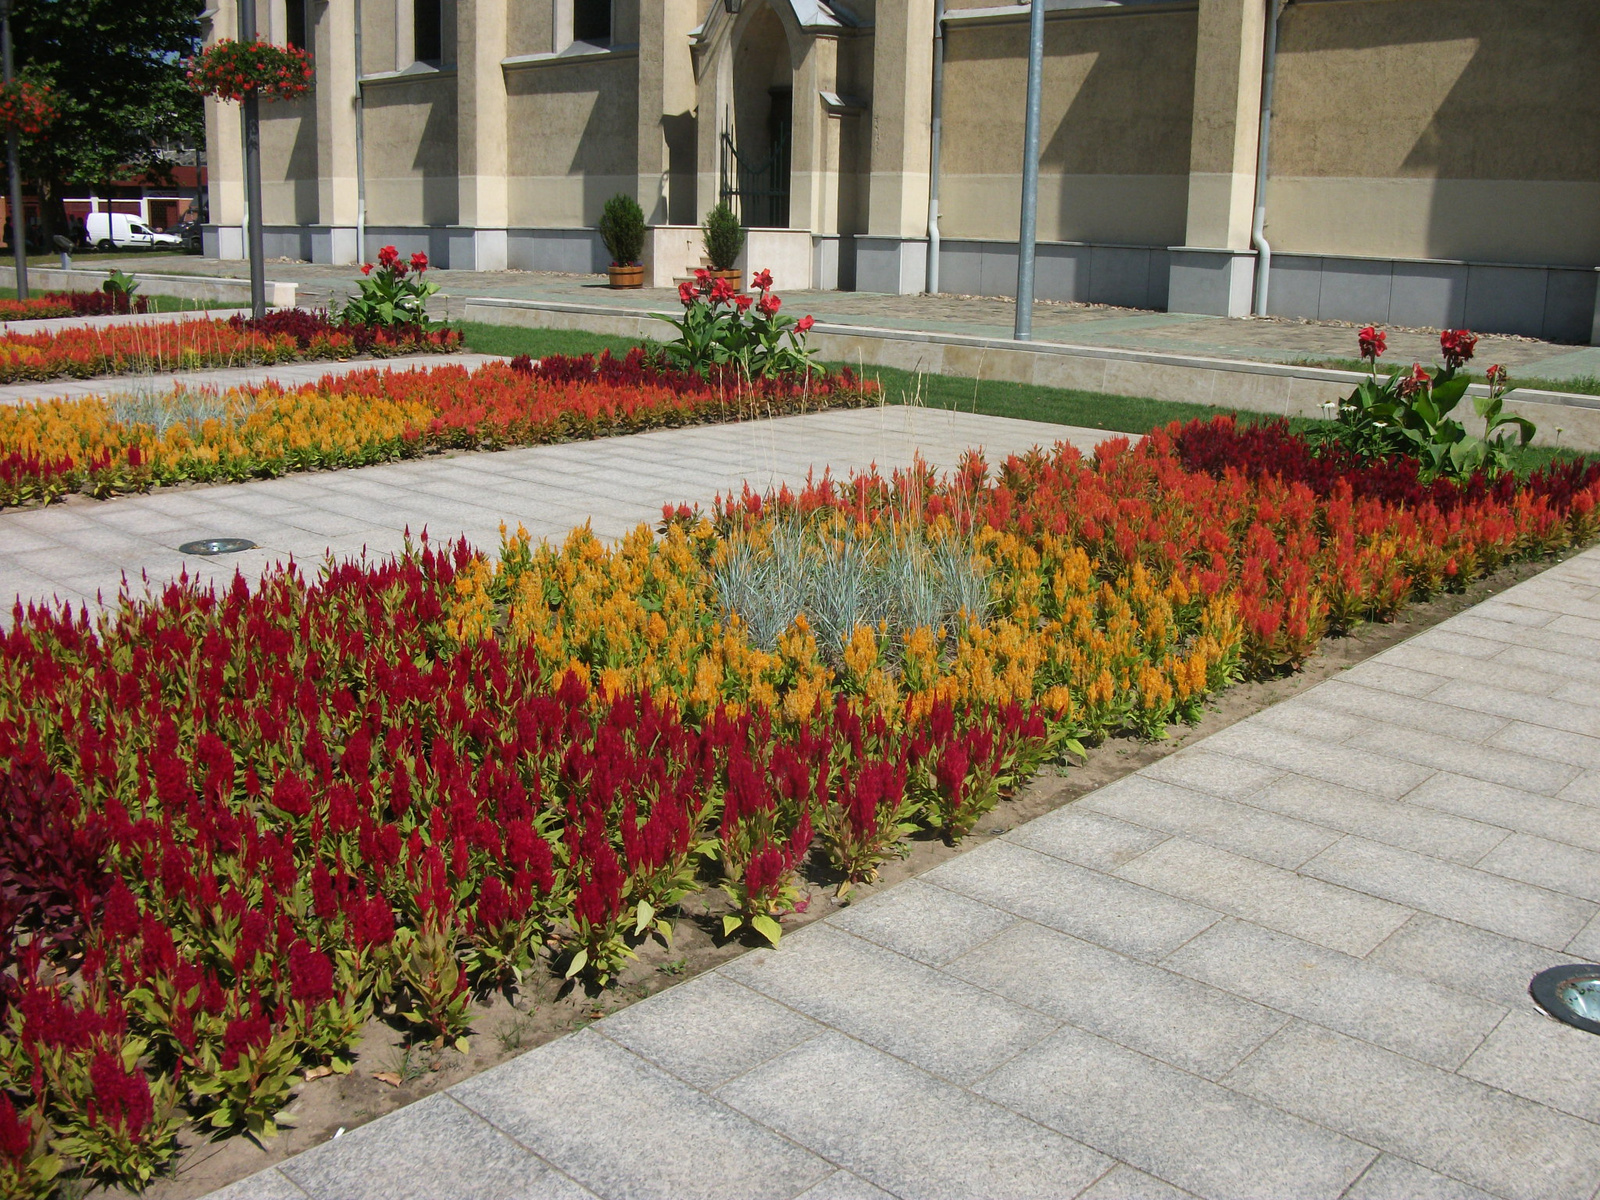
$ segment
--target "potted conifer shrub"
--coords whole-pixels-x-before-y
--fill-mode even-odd
[[[731,207],[725,202],[720,202],[707,213],[703,230],[705,252],[714,278],[725,279],[734,290],[742,290],[742,273],[735,265],[744,246],[745,231]]]
[[[633,197],[619,192],[606,202],[599,223],[599,231],[612,260],[608,270],[609,285],[613,288],[642,288],[644,269],[640,262],[645,234],[645,224],[642,209]]]

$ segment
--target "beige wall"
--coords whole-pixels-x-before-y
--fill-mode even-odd
[[[306,97],[290,103],[274,102],[261,104],[262,197],[265,220],[269,224],[316,223],[318,216],[317,126],[314,98]]]
[[[617,191],[636,191],[637,57],[620,55],[603,59],[511,68],[506,75],[509,131],[508,156],[510,223],[513,227],[566,228],[596,225],[603,203]]]
[[[1194,81],[1195,13],[1180,12],[1099,17],[1054,17],[1047,21],[1038,236],[1046,240],[1077,240],[1165,246],[1183,242]],[[947,36],[941,190],[941,233],[948,238],[1016,239],[1026,84],[1027,21],[1013,18],[1005,22],[953,23]]]
[[[1300,252],[1593,266],[1600,250],[1600,0],[1341,0],[1291,6],[1284,17],[1272,145],[1268,235],[1276,250]]]
[[[365,159],[369,225],[444,225],[456,223],[458,204],[456,117],[456,78],[453,71],[367,85],[365,108]]]

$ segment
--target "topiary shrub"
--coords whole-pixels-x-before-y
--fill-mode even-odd
[[[615,266],[631,266],[639,261],[642,253],[645,234],[644,213],[634,197],[619,192],[606,202],[599,223],[599,231]]]
[[[713,269],[725,271],[733,269],[744,246],[745,232],[738,218],[726,202],[720,202],[707,213],[703,230],[705,251]]]

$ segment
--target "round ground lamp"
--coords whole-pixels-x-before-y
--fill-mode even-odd
[[[1551,1017],[1590,1033],[1600,1034],[1600,964],[1575,964],[1551,968],[1541,972],[1531,980],[1529,991],[1536,1004]]]
[[[216,538],[186,543],[179,546],[180,553],[207,556],[236,553],[255,548],[256,544],[249,540],[237,538]]]

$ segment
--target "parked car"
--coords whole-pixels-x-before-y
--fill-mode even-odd
[[[191,218],[181,222],[168,231],[179,238],[186,253],[197,254],[202,252],[202,236],[203,228],[200,222]]]
[[[90,213],[86,219],[86,241],[97,249],[181,247],[184,239],[172,233],[154,231],[133,215],[122,213]]]

